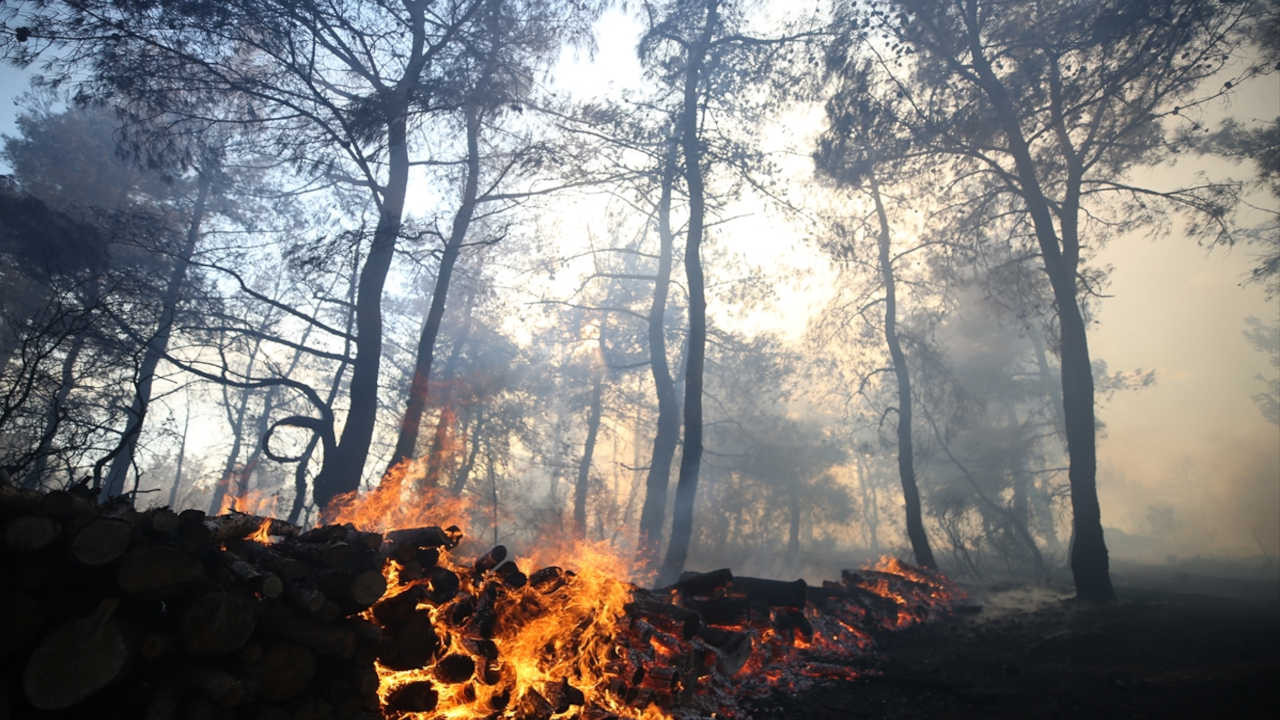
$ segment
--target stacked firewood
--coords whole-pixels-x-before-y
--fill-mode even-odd
[[[139,512],[126,502],[97,505],[86,492],[58,491],[46,495],[0,487],[3,565],[0,576],[0,665],[5,683],[0,690],[0,718],[74,717],[167,719],[171,718],[352,719],[380,717],[373,660],[383,642],[377,626],[355,616],[382,596],[385,585],[381,572],[380,536],[341,525],[303,532],[283,522],[235,513],[211,518],[194,509],[176,513],[166,507]]]
[[[372,534],[344,524],[304,530],[280,521],[237,513],[209,518],[199,511],[137,510],[125,502],[98,505],[87,492],[65,491],[40,494],[0,486],[0,614],[0,718],[325,720],[452,716],[546,720],[569,713],[582,719],[732,716],[736,697],[759,690],[798,690],[816,678],[850,678],[873,633],[927,620],[950,604],[945,580],[893,562],[873,570],[846,571],[839,583],[808,584],[733,576],[729,570],[687,574],[669,588],[649,592],[612,577],[549,566],[526,573],[501,544],[467,561],[455,556],[463,534],[455,527],[424,527]]]

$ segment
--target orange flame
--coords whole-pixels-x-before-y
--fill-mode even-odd
[[[409,528],[432,524],[445,517],[465,531],[468,514],[468,502],[440,487],[424,485],[429,463],[426,457],[404,460],[392,468],[383,476],[377,488],[363,496],[354,491],[336,496],[323,511],[322,516],[325,522],[333,524],[351,523],[361,530],[384,533],[394,529]]]
[[[245,538],[248,541],[263,544],[271,544],[269,532],[272,522],[271,518],[265,518],[254,533]]]

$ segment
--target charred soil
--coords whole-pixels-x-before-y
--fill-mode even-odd
[[[754,706],[754,718],[1015,718],[1280,717],[1280,610],[1274,587],[1266,586],[1249,598],[1207,594],[1193,577],[1180,590],[1143,578],[1133,585],[1119,584],[1120,601],[1107,607],[1079,604],[1066,594],[1028,588],[974,589],[973,598],[984,605],[982,611],[914,627],[878,639],[881,651],[878,676],[813,689],[801,696],[775,696]]]

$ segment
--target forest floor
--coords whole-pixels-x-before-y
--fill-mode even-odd
[[[799,696],[778,696],[758,703],[751,711],[756,720],[783,718],[834,720],[848,718],[1146,718],[1280,718],[1280,589],[1274,580],[1252,582],[1134,567],[1114,574],[1119,602],[1102,608],[1074,602],[1068,588],[967,587],[972,602],[983,605],[981,612],[915,627],[882,639],[878,676],[855,682],[817,688]]]

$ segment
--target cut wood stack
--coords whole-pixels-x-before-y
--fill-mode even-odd
[[[304,530],[280,521],[236,513],[209,518],[199,511],[136,510],[126,503],[97,504],[85,492],[34,493],[0,486],[3,568],[0,572],[0,667],[0,718],[88,718],[305,720],[431,717],[466,705],[470,717],[549,719],[553,717],[638,718],[649,705],[669,710],[673,716],[730,716],[735,697],[762,690],[799,689],[816,678],[852,677],[875,632],[930,618],[949,602],[944,580],[900,564],[844,573],[840,583],[808,584],[734,576],[728,569],[687,574],[671,587],[651,592],[612,580],[628,599],[619,618],[602,618],[591,585],[573,571],[551,565],[526,573],[501,544],[467,561],[451,555],[463,537],[458,528],[421,527],[376,534],[342,524]],[[513,665],[527,677],[531,663],[540,670],[536,683],[520,680]],[[543,623],[550,617],[560,622],[549,636]]]
[[[96,504],[88,492],[64,491],[42,494],[0,487],[0,524],[3,528],[3,569],[0,583],[0,659],[5,684],[0,692],[0,718],[173,718],[352,719],[380,717],[373,660],[383,641],[377,626],[353,616],[382,596],[380,537],[343,526],[308,532],[278,521],[241,514],[207,517],[199,511],[136,510],[127,503]],[[270,544],[245,539],[265,528]]]

